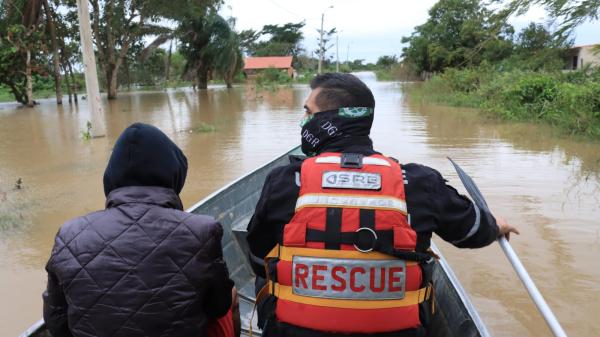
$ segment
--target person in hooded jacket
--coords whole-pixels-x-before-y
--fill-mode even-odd
[[[232,291],[233,285],[223,258],[221,243],[223,228],[211,216],[185,213],[179,195],[184,185],[187,172],[187,159],[179,148],[160,130],[150,125],[135,123],[125,129],[116,142],[104,175],[104,192],[106,196],[106,208],[71,220],[62,225],[56,236],[54,246],[46,268],[48,275],[47,288],[43,295],[44,306],[43,313],[47,327],[53,337],[70,336],[167,336],[198,337],[207,335],[207,326],[217,318],[227,315],[231,321]]]
[[[305,103],[305,117],[302,123],[302,151],[309,158],[291,157],[289,165],[273,169],[267,176],[255,212],[248,225],[247,237],[256,278],[258,321],[264,337],[277,336],[303,337],[362,336],[381,337],[424,336],[433,311],[431,275],[433,256],[429,250],[432,233],[460,248],[475,248],[487,246],[500,236],[519,232],[503,219],[487,213],[447,184],[439,172],[429,167],[412,163],[403,164],[374,150],[369,134],[373,122],[375,102],[373,94],[363,82],[351,74],[327,73],[315,77],[310,84],[311,91]]]

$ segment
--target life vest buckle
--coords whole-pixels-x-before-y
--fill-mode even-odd
[[[342,153],[340,163],[341,168],[345,168],[360,169],[363,167],[363,156],[362,154],[352,153]]]
[[[373,229],[366,227],[360,227],[362,228],[358,228],[355,232],[356,233],[354,247],[357,251],[359,251],[363,253],[367,253],[373,251],[375,247],[378,238],[377,234]],[[371,243],[369,248],[365,248],[359,247],[360,244],[365,242],[367,240],[361,240],[361,238],[364,238],[364,235],[361,235],[361,233],[369,233],[373,236],[372,237]]]

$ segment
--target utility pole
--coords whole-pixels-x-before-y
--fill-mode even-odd
[[[337,33],[336,36],[336,72],[340,73],[339,72],[339,33]]]
[[[322,64],[324,56],[324,44],[323,40],[324,30],[324,12],[322,13],[321,24],[321,28],[319,32],[320,33],[319,52],[318,72],[318,74],[322,74]]]
[[[103,109],[99,89],[96,64],[92,41],[91,29],[89,15],[88,0],[76,0],[77,4],[79,23],[81,44],[83,59],[88,104],[90,109],[92,128],[92,134],[94,138],[105,136],[105,128],[103,120]]]
[[[349,53],[350,43],[348,43],[347,46],[346,65],[347,63],[348,67],[350,66],[349,59]]]
[[[324,15],[326,10],[332,8],[334,6],[330,6],[324,10],[322,14],[321,21],[321,28],[319,31],[320,35],[319,46],[319,55],[318,70],[318,74],[322,74],[322,65],[324,57],[325,50],[325,46],[324,35],[325,34],[324,29]]]

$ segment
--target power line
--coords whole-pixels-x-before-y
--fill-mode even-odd
[[[304,16],[291,11],[279,4],[272,0],[267,0],[278,7],[283,10],[293,15],[297,16],[301,18],[304,18]]]
[[[301,15],[295,12],[291,11],[285,7],[279,4],[272,0],[267,0],[270,2],[281,9],[293,15],[303,19],[307,21],[314,21],[321,20],[315,17],[307,17],[303,15]]]

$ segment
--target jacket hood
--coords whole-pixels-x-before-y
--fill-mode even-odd
[[[110,192],[120,187],[133,186],[157,186],[172,189],[179,195],[184,185],[187,173],[187,159],[181,150],[161,131],[157,128],[148,124],[134,123],[123,131],[117,140],[105,171],[103,180],[105,196],[108,196]]]

